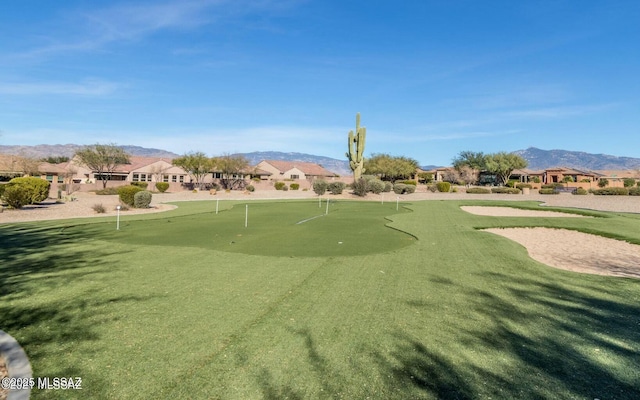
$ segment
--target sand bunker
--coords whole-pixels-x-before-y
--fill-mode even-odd
[[[517,242],[526,247],[530,256],[540,262],[556,268],[572,271],[592,274],[625,277],[640,278],[640,246],[622,241],[565,229],[537,228],[493,228],[485,230],[508,238]]]
[[[568,213],[549,211],[527,210],[508,207],[478,206],[461,206],[462,210],[472,214],[484,216],[518,217],[579,217],[583,218],[584,216]]]

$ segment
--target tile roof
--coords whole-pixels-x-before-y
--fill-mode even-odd
[[[336,174],[326,169],[318,164],[306,162],[294,161],[270,160],[265,160],[263,161],[271,165],[278,170],[283,173],[292,169],[296,168],[303,172],[305,175],[316,176],[336,176]]]

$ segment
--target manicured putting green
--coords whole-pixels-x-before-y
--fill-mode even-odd
[[[65,229],[65,233],[75,234],[79,229],[95,238],[135,245],[156,246],[165,248],[178,247],[193,247],[256,255],[285,256],[318,256],[359,255],[385,252],[411,245],[416,240],[413,236],[387,226],[394,214],[409,213],[408,209],[401,207],[396,211],[396,203],[383,204],[370,202],[331,201],[327,212],[326,202],[308,201],[292,202],[266,202],[236,203],[231,207],[216,214],[214,206],[209,202],[209,211],[190,215],[175,216],[171,214],[151,220],[122,220],[119,232],[114,229],[113,220],[100,224],[78,226]],[[180,203],[179,208],[202,209],[202,204]]]

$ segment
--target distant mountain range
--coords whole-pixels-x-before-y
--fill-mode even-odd
[[[613,170],[640,169],[640,158],[622,157],[600,154],[561,150],[545,150],[532,147],[523,150],[513,152],[527,160],[529,164],[527,168],[537,170],[560,166],[586,170]],[[321,156],[292,152],[278,152],[271,151],[265,152],[237,153],[244,156],[254,165],[263,160],[276,160],[310,162],[319,164],[327,169],[340,175],[347,175],[351,174],[348,161]],[[22,155],[38,159],[53,156],[60,156],[71,157],[83,146],[73,144],[59,145],[14,146],[0,145],[0,154]],[[136,156],[174,158],[180,155],[165,150],[132,146],[121,146],[127,153]],[[425,170],[436,169],[434,164],[420,167]]]
[[[528,169],[539,170],[554,167],[567,167],[585,170],[623,170],[640,169],[640,158],[623,157],[601,154],[594,154],[583,152],[559,150],[544,150],[533,147],[513,152],[528,160]]]

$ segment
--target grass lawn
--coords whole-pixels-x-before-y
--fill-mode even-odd
[[[160,398],[229,399],[268,398],[425,398],[484,398],[627,399],[640,398],[640,281],[631,279],[584,275],[553,269],[530,259],[522,246],[503,238],[477,229],[500,226],[539,226],[569,228],[640,243],[640,215],[586,212],[599,218],[519,218],[475,216],[460,210],[459,206],[483,204],[538,208],[534,202],[428,201],[401,205],[343,201],[332,203],[327,216],[317,202],[249,202],[249,225],[245,228],[245,202],[225,202],[217,216],[211,202],[184,202],[171,212],[143,216],[123,215],[119,232],[113,218],[0,225],[0,327],[18,340],[28,354],[36,377],[82,376],[83,391],[33,391],[32,398],[156,399]]]

